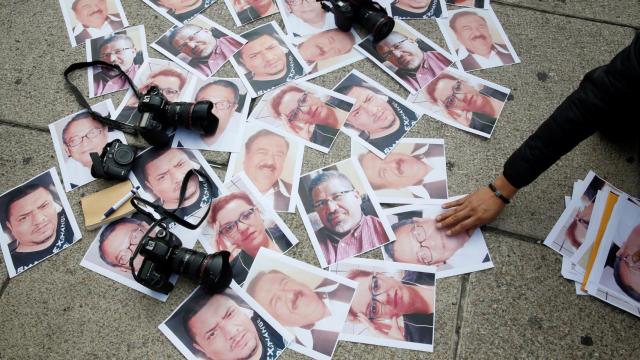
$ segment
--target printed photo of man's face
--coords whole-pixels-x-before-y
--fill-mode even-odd
[[[76,116],[67,123],[63,129],[62,134],[62,142],[65,154],[69,157],[72,158],[87,168],[91,167],[92,161],[90,155],[92,151],[101,154],[108,141],[108,130],[106,126],[92,118],[87,112]]]

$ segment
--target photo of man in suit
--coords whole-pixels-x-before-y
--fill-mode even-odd
[[[123,21],[120,15],[116,13],[112,14],[108,14],[107,4],[107,0],[74,0],[71,5],[71,9],[75,18],[78,23],[73,29],[73,35],[77,44],[82,44],[87,40],[93,38],[110,34],[117,30],[124,28],[128,24]]]

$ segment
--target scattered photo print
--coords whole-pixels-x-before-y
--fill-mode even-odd
[[[300,138],[307,146],[326,153],[330,150],[331,146],[353,107],[353,99],[311,83],[297,81],[286,85],[264,95],[252,112],[249,120],[263,123],[266,127],[275,132],[289,134]]]
[[[194,17],[216,2],[216,0],[142,0],[154,10],[172,22],[176,25],[180,25]]]
[[[195,77],[172,61],[151,58],[142,65],[133,81],[138,88],[141,94],[145,93],[153,86],[157,87],[165,98],[169,101],[174,102],[189,98],[191,93]],[[118,108],[113,119],[124,124],[134,126],[139,125],[142,115],[138,108],[138,99],[130,88]]]
[[[440,205],[408,205],[385,210],[397,240],[382,247],[384,260],[411,264],[433,266],[437,268],[436,273],[437,278],[441,278],[488,269],[494,266],[490,256],[482,233],[477,228],[470,236],[465,232],[455,236],[447,236],[444,231],[436,228],[435,217],[444,212]]]
[[[341,337],[342,340],[385,346],[431,352],[433,351],[435,323],[436,285],[435,266],[430,270],[422,266],[369,259],[353,258],[330,266],[330,271],[357,282],[358,284]]]
[[[364,59],[364,57],[354,46],[361,39],[354,30],[347,32],[342,31],[336,28],[322,31],[314,34],[301,37],[288,36],[290,43],[296,47],[302,58],[311,69],[309,73],[302,78],[308,80],[330,72]]]
[[[122,132],[111,128],[92,117],[86,109],[49,124],[49,128],[63,179],[64,187],[67,192],[95,180],[91,173],[92,161],[90,155],[91,151],[101,154],[107,143],[117,139],[126,144],[126,138]],[[103,116],[108,117],[115,112],[110,98],[92,106],[92,110],[97,112]]]
[[[296,37],[317,34],[330,29],[336,29],[335,18],[334,14],[321,8],[321,2],[309,0],[276,0],[286,29],[288,34]]]
[[[87,61],[101,60],[119,66],[130,79],[134,79],[141,66],[148,58],[147,47],[144,26],[140,25],[121,30],[109,35],[89,40],[87,40],[86,49],[86,53]],[[97,66],[88,68],[88,78],[89,96],[92,97],[108,94],[117,91],[129,88],[129,84],[124,76],[111,68]]]
[[[383,213],[379,203],[365,176],[356,164],[354,159],[347,159],[333,165],[307,173],[300,178],[298,207],[304,224],[322,268],[334,263],[363,253],[383,245],[395,239],[393,232]]]
[[[239,152],[230,154],[225,180],[229,182],[234,175],[244,172],[248,178],[255,186],[261,195],[265,205],[279,212],[295,212],[295,202],[292,195],[297,192],[298,180],[300,176],[304,151],[304,144],[296,137],[279,134],[268,129],[260,122],[249,122],[246,127],[242,140],[243,146]]]
[[[425,86],[454,62],[450,54],[401,20],[396,20],[394,30],[384,39],[375,43],[371,34],[356,46],[370,59],[409,91],[413,93],[419,90]]]
[[[407,100],[415,106],[422,109],[428,115],[442,122],[465,131],[487,138],[491,137],[508,97],[510,90],[506,88],[453,68],[449,68],[442,72],[424,88],[418,92],[409,96]]]
[[[257,254],[260,248],[267,248],[279,253],[285,253],[298,242],[298,241],[289,228],[274,210],[263,203],[261,195],[244,173],[240,173],[224,183],[219,196],[213,200],[207,220],[201,233],[199,239],[202,245],[208,253],[214,253],[220,251],[227,251],[231,254],[230,261],[233,272],[233,280],[239,284],[243,284]]]
[[[214,135],[208,135],[181,127],[177,129],[173,139],[172,147],[182,147],[192,149],[231,152],[239,152],[242,146],[241,139],[249,111],[250,99],[247,95],[247,91],[242,81],[238,78],[219,78],[213,77],[205,81],[196,81],[194,95],[185,101],[194,102],[207,100],[212,102],[214,106],[212,111],[218,120],[218,127]]]
[[[82,235],[55,168],[51,168],[43,173],[16,187],[0,195],[0,230],[0,245],[8,273],[11,278],[66,248],[81,239]]]
[[[456,6],[460,7],[477,8],[481,8],[488,9],[490,4],[490,0],[446,0],[447,4]]]
[[[277,321],[293,334],[295,340],[289,345],[291,349],[315,359],[326,360],[331,358],[348,314],[357,283],[353,281],[316,267],[261,247],[244,285],[243,289]]]
[[[224,0],[226,5],[228,8],[236,25],[241,26],[259,19],[279,12],[278,8],[274,0]]]
[[[215,360],[238,359],[276,360],[292,340],[292,336],[243,290],[236,284],[232,282],[229,288],[220,294],[212,295],[199,286],[158,328],[185,357],[190,360],[205,359]]]
[[[458,68],[468,71],[490,68],[520,63],[520,60],[492,9],[461,9],[449,11],[449,17],[445,19],[438,19],[438,24],[449,48],[456,58]]]
[[[135,213],[131,216],[118,219],[102,227],[94,240],[89,247],[80,264],[93,271],[117,282],[161,301],[166,301],[169,295],[152,290],[137,282],[133,277],[129,263],[130,258],[138,245],[149,228],[153,221],[138,213]],[[134,259],[134,270],[138,272],[144,258],[139,255]],[[178,275],[174,273],[169,280],[175,285]],[[149,234],[154,237],[157,228]]]
[[[415,124],[420,118],[422,114],[411,105],[377,82],[356,70],[353,70],[334,87],[334,91],[356,100],[355,106],[352,110],[343,127],[344,132],[381,158],[387,156],[397,144]]]
[[[305,63],[295,47],[286,41],[283,33],[276,22],[272,21],[241,34],[243,38],[247,40],[245,44],[231,59],[232,64],[243,81],[252,97],[256,97],[303,76],[310,70],[309,66]]]
[[[448,13],[445,2],[444,0],[392,0],[390,4],[390,12],[393,17],[397,19],[423,19],[446,18]]]
[[[403,138],[388,156],[382,159],[352,140],[351,150],[352,156],[357,160],[375,193],[380,203],[397,204],[411,204],[437,202],[448,199],[447,174],[444,139]]]
[[[59,0],[59,1],[72,47],[85,43],[86,40],[108,35],[129,25],[122,6],[120,0]]]
[[[239,50],[246,41],[226,28],[201,15],[199,15],[183,25],[175,25],[157,40],[151,44],[153,48],[188,70],[203,80],[207,79],[216,73],[221,66],[227,62],[229,58]]]

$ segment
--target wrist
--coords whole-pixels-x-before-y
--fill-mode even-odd
[[[515,188],[503,175],[498,176],[492,183],[496,190],[500,192],[505,197],[510,200],[515,196],[519,189]]]

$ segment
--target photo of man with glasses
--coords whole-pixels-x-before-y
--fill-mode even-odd
[[[124,135],[120,130],[111,130],[104,124],[96,120],[85,110],[57,121],[49,125],[52,139],[62,174],[65,190],[69,191],[95,180],[91,173],[92,161],[90,155],[91,151],[101,154],[106,144],[113,140],[118,139],[126,143]],[[111,101],[107,100],[92,107],[95,111],[107,117],[112,110]]]
[[[213,103],[212,113],[218,118],[219,123],[215,134],[211,135],[207,135],[197,132],[184,129],[178,129],[174,138],[173,146],[216,151],[238,151],[241,145],[240,140],[244,127],[245,119],[245,112],[246,90],[239,79],[235,78],[214,78],[206,82],[197,90],[193,102],[207,100]]]
[[[129,264],[129,260],[144,235],[149,229],[149,224],[139,219],[133,218],[121,218],[106,225],[101,231],[97,239],[99,243],[98,249],[101,260],[115,270],[130,274],[131,270]],[[133,265],[136,272],[138,271],[144,258],[138,255],[134,261]]]
[[[215,251],[221,251],[225,250],[231,253],[230,261],[233,272],[233,278],[240,286],[244,282],[259,250],[264,247],[279,253],[285,252],[294,245],[273,220],[265,217],[264,211],[258,207],[247,193],[238,191],[217,198],[212,202],[207,223],[210,229],[210,238],[206,239]]]
[[[385,69],[410,90],[417,91],[425,86],[444,70],[450,66],[453,62],[431,45],[424,40],[419,38],[409,37],[403,32],[398,31],[401,26],[407,26],[398,22],[396,25],[396,30],[391,32],[387,37],[378,42],[373,43],[370,36],[357,45],[362,49],[369,54],[373,61]]]
[[[297,36],[304,36],[316,34],[324,30],[332,29],[336,28],[334,15],[330,12],[326,11],[321,7],[321,3],[314,0],[282,0],[281,5],[281,9],[286,9],[286,13],[282,13],[283,20],[288,33]]]
[[[146,46],[146,41],[144,37],[144,26],[136,26],[105,37],[94,39],[90,41],[90,49],[87,61],[100,60],[114,65],[118,65],[121,69],[129,78],[134,79],[141,65],[147,59]],[[89,70],[89,79],[93,86],[89,88],[90,97],[105,95],[113,92],[129,88],[129,85],[125,77],[119,72],[113,69],[105,67],[96,67]],[[140,49],[136,46],[136,42],[144,47]]]
[[[439,204],[431,205],[409,205],[385,210],[397,240],[387,244],[383,247],[383,255],[386,260],[409,264],[433,266],[437,268],[438,277],[452,276],[493,267],[485,241],[480,231],[476,230],[469,234],[464,232],[454,236],[447,236],[444,231],[436,228],[435,217],[443,212]]]
[[[356,339],[363,335],[389,340],[418,343],[428,345],[433,345],[435,304],[435,273],[408,271],[393,271],[385,272],[381,266],[377,267],[375,271],[366,270],[361,266],[352,266],[347,262],[346,266],[352,269],[345,274],[347,278],[356,281],[358,285],[349,312],[349,321],[358,323],[366,329],[365,333],[360,332],[352,334],[350,340]],[[425,350],[432,349],[432,346],[426,346]],[[340,266],[343,271],[345,266]],[[381,345],[386,345],[382,340]],[[403,345],[394,344],[399,347]]]
[[[640,304],[640,224],[637,224],[631,231],[622,246],[617,249],[617,246],[612,246],[610,253],[615,253],[615,260],[612,261],[613,275],[616,283],[623,293],[636,302]]]
[[[304,223],[314,224],[313,229],[306,229],[310,232],[313,231],[315,240],[322,253],[317,255],[322,258],[326,264],[331,264],[373,249],[390,241],[385,228],[378,215],[377,210],[371,202],[371,195],[361,192],[363,179],[356,179],[358,187],[354,186],[354,181],[342,172],[338,170],[338,166],[331,166],[322,170],[310,173],[302,177],[299,189],[300,195],[306,210],[306,215],[312,219]]]

